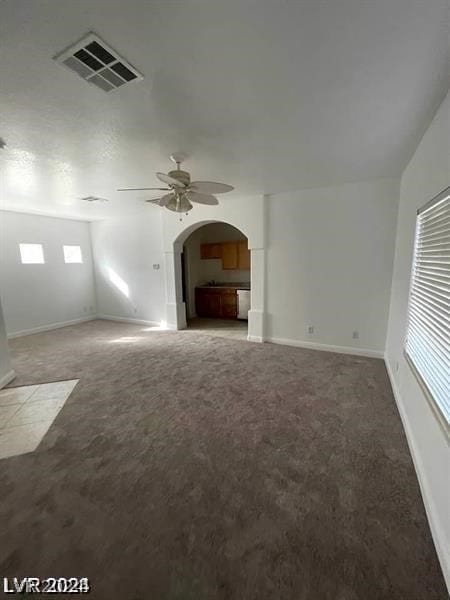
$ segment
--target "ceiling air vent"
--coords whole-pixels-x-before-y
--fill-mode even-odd
[[[133,66],[119,55],[94,33],[89,33],[81,40],[54,57],[55,60],[75,72],[81,77],[90,83],[108,92],[134,81],[139,81],[144,78]]]

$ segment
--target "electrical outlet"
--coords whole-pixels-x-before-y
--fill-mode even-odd
[[[159,270],[160,268],[160,264],[153,264],[153,269],[155,270]]]
[[[352,338],[355,339],[359,339],[359,332],[357,331],[353,331]]]
[[[136,315],[137,312],[137,308],[135,307],[133,307],[133,310]]]
[[[308,329],[308,334],[313,334],[314,332],[314,326],[309,326]]]

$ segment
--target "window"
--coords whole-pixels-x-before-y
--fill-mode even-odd
[[[22,264],[45,264],[43,249],[42,244],[36,244],[20,243],[19,247],[21,259]]]
[[[445,425],[448,433],[450,422],[450,187],[418,211],[416,226],[415,242],[408,312],[408,325],[405,350],[408,361],[420,381]]]
[[[80,246],[68,246],[64,245],[63,248],[64,255],[64,259],[65,263],[82,263],[82,255]]]

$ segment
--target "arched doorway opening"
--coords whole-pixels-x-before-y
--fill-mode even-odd
[[[251,262],[247,236],[239,229],[232,225],[222,222],[204,224],[192,231],[184,241],[181,256],[181,272],[182,300],[185,306],[187,328],[199,331],[204,331],[216,336],[247,339],[248,331],[248,316],[251,304]]]
[[[264,338],[265,274],[265,256],[263,218],[263,199],[255,198],[248,200],[252,210],[243,211],[240,202],[236,201],[234,206],[232,201],[223,212],[230,213],[218,219],[208,213],[213,211],[207,206],[203,211],[206,215],[190,225],[170,218],[174,215],[163,215],[163,233],[164,247],[166,302],[166,319],[167,327],[180,330],[187,327],[186,305],[183,301],[182,276],[182,262],[181,258],[184,243],[191,234],[204,225],[212,223],[224,223],[234,226],[248,238],[248,248],[250,252],[251,272],[250,309],[248,313],[248,341],[262,342]]]

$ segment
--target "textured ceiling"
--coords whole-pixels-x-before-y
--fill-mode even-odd
[[[115,188],[159,185],[153,172],[170,170],[169,153],[184,150],[191,156],[184,166],[197,179],[211,179],[233,184],[239,195],[282,191],[400,175],[448,87],[448,37],[447,0],[197,0],[127,0],[3,0],[0,4],[0,135],[8,144],[1,153],[1,207],[92,218],[135,210],[146,195],[116,193]],[[106,94],[51,60],[53,56],[88,32],[93,30],[144,74],[144,80]],[[109,204],[89,205],[78,199],[89,194],[109,198]]]

